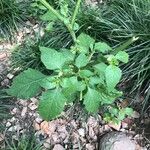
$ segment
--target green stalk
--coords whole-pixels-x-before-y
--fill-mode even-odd
[[[78,12],[80,5],[80,4],[82,0],[78,0],[73,14],[71,22],[71,27],[73,28],[75,22],[76,16]]]
[[[74,42],[76,42],[76,37],[75,32],[74,32],[72,27],[71,24],[65,23],[65,19],[67,18],[65,18],[60,14],[47,2],[45,1],[47,0],[40,0],[41,3],[50,11],[55,15],[56,15],[57,18],[64,23],[70,33],[70,35],[71,35]]]
[[[49,8],[49,12],[50,11],[55,15],[56,15],[57,18],[63,22],[64,22],[64,17],[59,14],[48,2],[45,1],[47,0],[40,0],[40,1],[48,10]]]

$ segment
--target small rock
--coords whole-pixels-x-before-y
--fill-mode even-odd
[[[59,136],[59,138],[64,140],[65,139],[67,135],[64,133],[60,133]]]
[[[17,131],[21,130],[22,129],[20,125],[18,124],[14,126],[14,130]]]
[[[46,142],[42,144],[44,145],[43,146],[48,149],[50,148],[50,144]]]
[[[14,126],[11,127],[7,130],[10,132],[14,132],[15,131]]]
[[[87,144],[86,145],[86,150],[95,150],[95,149],[94,145],[93,145],[89,143]]]
[[[32,111],[37,109],[38,106],[33,103],[31,103],[27,106],[31,109],[29,110],[33,110]]]
[[[18,112],[18,108],[14,108],[11,112],[12,115],[14,115]]]
[[[96,136],[94,131],[92,127],[89,127],[89,137],[94,140],[97,140],[97,136]]]
[[[7,79],[5,79],[1,82],[1,86],[7,86],[9,83],[9,79],[5,78]]]
[[[87,122],[87,125],[92,127],[96,127],[98,124],[97,120],[93,117],[90,117]]]
[[[15,76],[13,74],[9,73],[7,76],[8,79],[11,79]]]
[[[31,112],[29,112],[29,116],[33,116],[34,114]]]
[[[119,124],[115,123],[117,124],[114,123],[112,122],[108,124],[110,127],[118,131],[119,131],[121,127],[121,123],[117,123]]]
[[[72,135],[72,143],[74,144],[78,143],[78,142],[80,138],[79,134],[75,132],[73,132]]]
[[[38,131],[39,129],[40,131],[40,125],[39,124],[35,122],[33,126],[34,126],[34,129]]]
[[[34,120],[38,123],[40,123],[44,120],[42,118],[38,117]]]
[[[80,136],[84,137],[85,135],[85,130],[82,128],[81,128],[77,130],[79,131],[78,132]]]
[[[37,104],[38,103],[38,99],[33,97],[34,98],[29,99],[33,102],[31,103]]]
[[[50,135],[55,132],[56,128],[56,125],[54,121],[52,121],[48,123],[48,127],[49,125],[48,130],[49,128],[48,134]]]
[[[19,101],[19,105],[20,104],[23,106],[27,106],[28,105],[28,101],[20,99],[17,101]]]
[[[49,131],[49,125],[47,121],[43,121],[40,126],[41,130],[45,132],[46,133],[50,132]]]
[[[9,123],[8,121],[6,124],[6,127],[10,127],[11,125],[10,121]]]
[[[55,144],[60,143],[59,135],[58,132],[54,132],[51,136],[51,137],[53,141],[52,143]]]
[[[54,150],[65,150],[63,146],[59,144],[56,144],[53,149]]]
[[[126,122],[122,121],[121,125],[123,129],[127,129],[128,128],[128,124]]]
[[[61,132],[64,133],[68,133],[66,129],[66,126],[64,125],[60,126],[59,127],[58,125],[57,130],[60,134]]]
[[[22,111],[21,112],[21,116],[24,117],[26,116],[27,111],[27,107],[23,107]]]
[[[5,139],[3,134],[0,133],[0,142],[1,142]]]
[[[26,21],[26,25],[31,26],[32,26],[32,23],[30,21]]]
[[[78,125],[76,124],[75,120],[73,120],[69,123],[76,129]]]
[[[109,125],[104,125],[104,127],[103,131],[110,131],[111,129]]]
[[[136,111],[134,111],[131,116],[132,117],[136,119],[140,117],[140,114]]]
[[[79,144],[77,143],[73,145],[73,148],[74,150],[79,149]]]
[[[6,53],[0,53],[0,60],[4,59],[8,56],[7,55]]]
[[[12,123],[16,121],[16,118],[14,117],[12,117],[9,121]]]

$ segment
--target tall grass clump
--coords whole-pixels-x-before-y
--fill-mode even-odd
[[[9,39],[11,39],[14,33],[15,32],[17,31],[20,25],[24,23],[24,22],[27,18],[29,14],[28,13],[29,10],[27,10],[31,8],[29,7],[31,2],[27,0],[23,1],[13,0],[0,0],[0,38]]]

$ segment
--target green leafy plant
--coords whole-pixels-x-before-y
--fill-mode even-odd
[[[36,95],[43,88],[45,89],[40,99],[39,106],[39,112],[43,118],[47,120],[52,119],[59,115],[63,110],[65,104],[78,100],[82,101],[85,106],[86,110],[90,112],[97,112],[100,105],[112,104],[117,97],[122,95],[122,92],[117,91],[115,88],[119,82],[121,78],[122,72],[118,66],[119,65],[119,61],[126,62],[128,61],[128,54],[123,51],[119,51],[116,55],[110,54],[114,51],[106,43],[102,42],[95,42],[95,40],[86,34],[82,33],[77,37],[77,41],[75,45],[71,47],[71,50],[65,49],[60,52],[54,49],[44,47],[40,47],[41,55],[41,60],[45,66],[48,70],[52,70],[54,72],[49,76],[47,76],[38,71],[33,69],[29,69],[23,72],[15,78],[9,92],[12,96],[16,96],[23,99],[27,99],[32,97]]]
[[[109,42],[110,46],[114,46],[123,42],[129,38],[135,35],[139,37],[138,41],[130,45],[126,50],[130,57],[128,64],[124,65],[120,65],[123,71],[123,75],[122,82],[125,83],[127,82],[126,86],[126,90],[132,98],[136,101],[141,94],[144,98],[143,104],[143,110],[146,110],[146,107],[149,107],[149,89],[150,81],[149,83],[150,73],[150,66],[149,68],[150,60],[150,25],[150,12],[149,14],[150,6],[150,0],[111,0],[111,1],[94,9],[90,7],[81,8],[83,9],[78,16],[78,25],[82,24],[82,31],[86,31],[89,35],[94,36],[98,40],[103,40]],[[135,94],[136,96],[138,98],[135,98]]]
[[[60,115],[63,110],[65,105],[77,101],[79,101],[85,105],[85,109],[90,113],[94,113],[98,112],[100,106],[110,105],[114,102],[116,98],[122,95],[122,92],[116,90],[116,86],[119,82],[123,73],[119,67],[118,68],[119,62],[128,63],[128,54],[123,50],[128,44],[134,42],[135,38],[130,39],[128,42],[114,49],[110,47],[107,43],[103,42],[98,42],[88,35],[82,32],[76,39],[75,28],[75,20],[80,4],[81,0],[78,0],[75,10],[72,17],[68,16],[66,12],[63,7],[60,9],[60,13],[58,12],[44,0],[41,0],[41,3],[49,9],[48,13],[53,13],[57,19],[63,22],[70,33],[74,43],[69,49],[63,49],[63,48],[59,51],[55,49],[41,46],[39,47],[41,54],[41,60],[45,67],[53,73],[49,76],[48,76],[34,69],[29,68],[18,75],[13,81],[12,85],[8,91],[9,94],[23,99],[27,99],[37,95],[42,91],[42,95],[40,98],[39,106],[38,110],[40,115],[46,120],[52,119]],[[67,7],[64,8],[67,10]]]

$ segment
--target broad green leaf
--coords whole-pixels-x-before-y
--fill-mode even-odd
[[[56,80],[54,77],[47,77],[43,79],[41,83],[40,81],[40,86],[46,89],[52,89],[56,87],[55,79]]]
[[[90,85],[101,84],[105,84],[104,80],[105,80],[104,76],[103,75],[99,77],[97,76],[90,77],[89,83]]]
[[[36,70],[32,69],[29,69],[19,74],[13,81],[12,86],[8,90],[8,94],[9,94],[16,97],[24,99],[27,99],[32,97],[36,95],[40,90],[41,89],[40,84],[43,80],[44,79],[47,77],[40,72]]]
[[[122,121],[125,117],[126,115],[124,110],[123,109],[119,111],[118,116],[117,115],[118,120]]]
[[[94,73],[89,70],[80,70],[79,74],[81,78],[84,78],[89,77],[93,75],[93,74]]]
[[[83,102],[87,111],[90,112],[95,113],[93,112],[97,112],[100,104],[100,96],[99,92],[93,89],[89,88],[88,89],[88,90],[86,94],[84,96],[84,102]]]
[[[126,115],[130,116],[131,114],[132,116],[133,110],[133,109],[128,107],[124,109],[126,110],[125,111]]]
[[[108,66],[104,63],[98,63],[100,64],[96,64],[94,67],[96,71],[99,75],[104,74],[107,67]]]
[[[54,90],[49,90],[42,94],[40,101],[38,110],[39,112],[39,113],[43,119],[47,120],[47,121],[57,117],[63,110],[65,105],[66,99],[63,94],[62,94],[60,90],[56,89]]]
[[[110,65],[106,68],[105,73],[106,83],[109,91],[112,91],[119,82],[121,78],[122,74],[122,72],[119,67],[111,65]]]
[[[44,15],[40,16],[40,19],[44,21],[52,21],[57,20],[57,18],[52,12],[48,11],[47,11]]]
[[[112,92],[105,90],[107,89],[103,90],[105,89],[101,89],[100,92],[101,104],[103,105],[104,104],[108,104],[106,105],[111,104],[117,99],[115,98],[117,98],[121,96],[122,96],[122,92],[115,90],[115,89],[111,91]]]
[[[74,88],[68,88],[70,87],[66,88],[63,88],[62,91],[63,95],[66,97],[67,103],[69,103],[73,102],[76,98],[77,92]]]
[[[109,46],[109,45],[104,42],[97,42],[99,43],[95,43],[94,49],[97,51],[104,53],[108,52],[109,51],[113,49]]]
[[[66,57],[64,57],[64,55],[60,52],[58,52],[54,49],[44,47],[40,47],[41,55],[41,60],[46,67],[48,69],[53,70],[57,69],[61,69],[65,63],[66,62],[68,61]]]
[[[87,53],[89,50],[89,48],[93,47],[93,46],[95,42],[95,40],[93,38],[86,34],[82,33],[77,37],[77,39],[79,47],[80,48],[81,48],[80,52],[82,52]]]
[[[129,58],[129,55],[124,51],[120,51],[116,54],[115,58],[116,56],[116,59],[120,60],[122,62],[127,63]]]
[[[80,81],[77,80],[77,77],[71,77],[69,78],[64,78],[61,85],[62,85],[63,88],[68,88],[72,89],[76,92],[77,91],[83,91],[85,88],[85,84]]]
[[[64,59],[65,57],[67,61],[73,61],[75,56],[70,50],[66,49],[62,49],[61,52],[64,57]]]
[[[86,66],[88,63],[88,58],[85,54],[81,53],[76,59],[75,61],[75,65],[79,68]]]
[[[118,109],[116,108],[110,108],[109,113],[110,111],[111,115],[116,116],[118,115]]]

